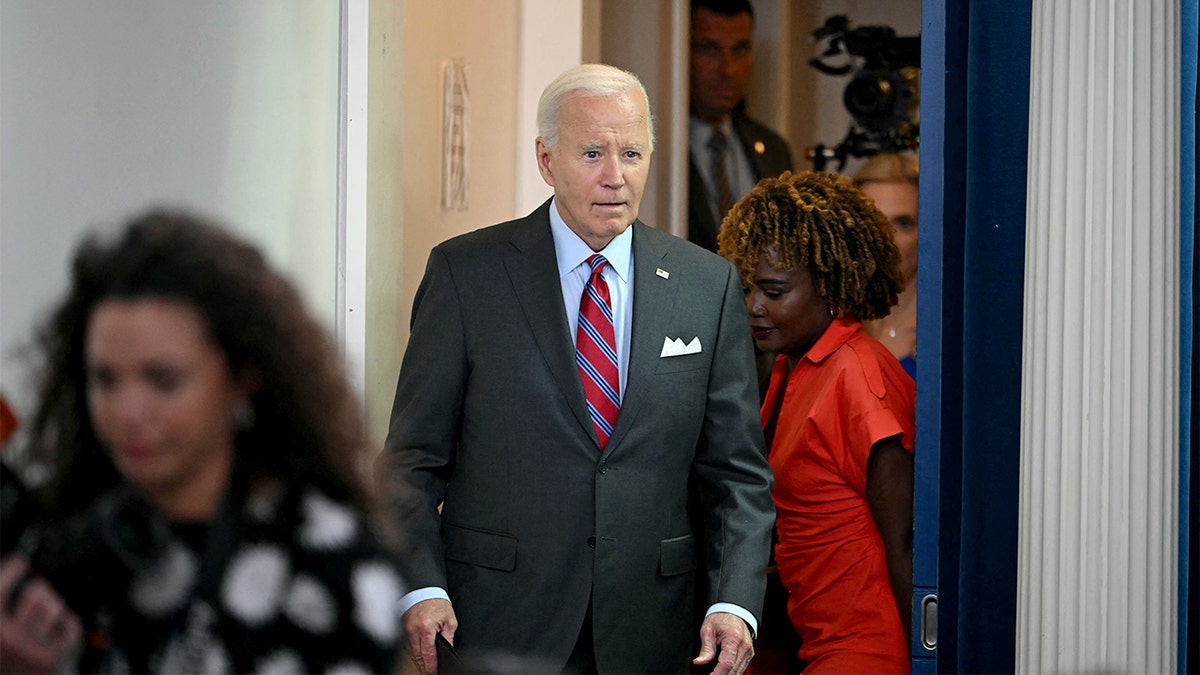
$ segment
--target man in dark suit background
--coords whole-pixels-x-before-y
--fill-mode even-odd
[[[776,133],[744,113],[744,101],[748,91],[753,63],[753,10],[748,0],[691,0],[690,113],[689,136],[689,240],[703,247],[716,252],[718,230],[728,208],[752,189],[760,179],[793,169],[791,153],[785,141]]]
[[[729,207],[750,191],[760,179],[793,169],[790,150],[783,138],[746,114],[744,108],[754,62],[752,43],[754,16],[750,0],[691,0],[689,110],[689,241],[716,253],[720,225]],[[775,356],[754,349],[760,399],[765,396]]]
[[[636,220],[654,141],[648,98],[636,76],[608,66],[584,65],[567,71],[548,86],[539,102],[536,153],[539,170],[555,195],[529,216],[451,239],[434,248],[414,302],[411,336],[403,361],[380,473],[392,482],[389,497],[404,531],[405,578],[415,588],[401,601],[406,644],[422,672],[437,671],[436,635],[451,641],[467,668],[583,672],[686,672],[693,663],[713,663],[714,673],[743,673],[750,659],[763,596],[774,513],[761,431],[752,350],[740,279],[728,261]],[[699,632],[699,655],[692,650],[694,576],[704,575],[707,611]],[[700,495],[704,537],[693,531],[689,516],[689,485]]]

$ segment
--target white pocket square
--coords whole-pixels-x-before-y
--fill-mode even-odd
[[[662,358],[699,353],[702,351],[701,345],[698,336],[692,339],[690,343],[685,344],[681,338],[677,338],[673,339],[668,337],[664,338],[664,343],[659,357]]]

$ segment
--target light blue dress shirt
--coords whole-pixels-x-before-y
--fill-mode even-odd
[[[573,343],[577,338],[578,318],[582,294],[591,273],[587,260],[592,254],[600,253],[608,262],[601,274],[609,288],[614,324],[614,334],[618,357],[620,395],[623,400],[627,382],[630,347],[630,328],[632,321],[632,303],[631,290],[633,286],[632,244],[633,228],[629,228],[613,239],[601,252],[594,251],[568,227],[552,201],[550,212],[550,221],[556,254],[565,310]]]

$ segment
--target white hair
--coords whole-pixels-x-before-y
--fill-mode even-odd
[[[648,136],[649,150],[653,149],[655,137],[648,95],[640,80],[634,74],[606,64],[584,64],[574,67],[561,74],[546,87],[539,100],[537,118],[539,136],[550,151],[556,150],[559,138],[559,116],[563,99],[569,94],[577,92],[591,96],[613,96],[635,91],[642,99]]]

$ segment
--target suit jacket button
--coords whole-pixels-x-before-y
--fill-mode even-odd
[[[598,465],[598,470],[600,474],[605,474],[608,470],[608,465],[606,461],[601,461]]]
[[[596,538],[595,536],[590,536],[587,540],[588,547],[595,548],[596,544]]]

